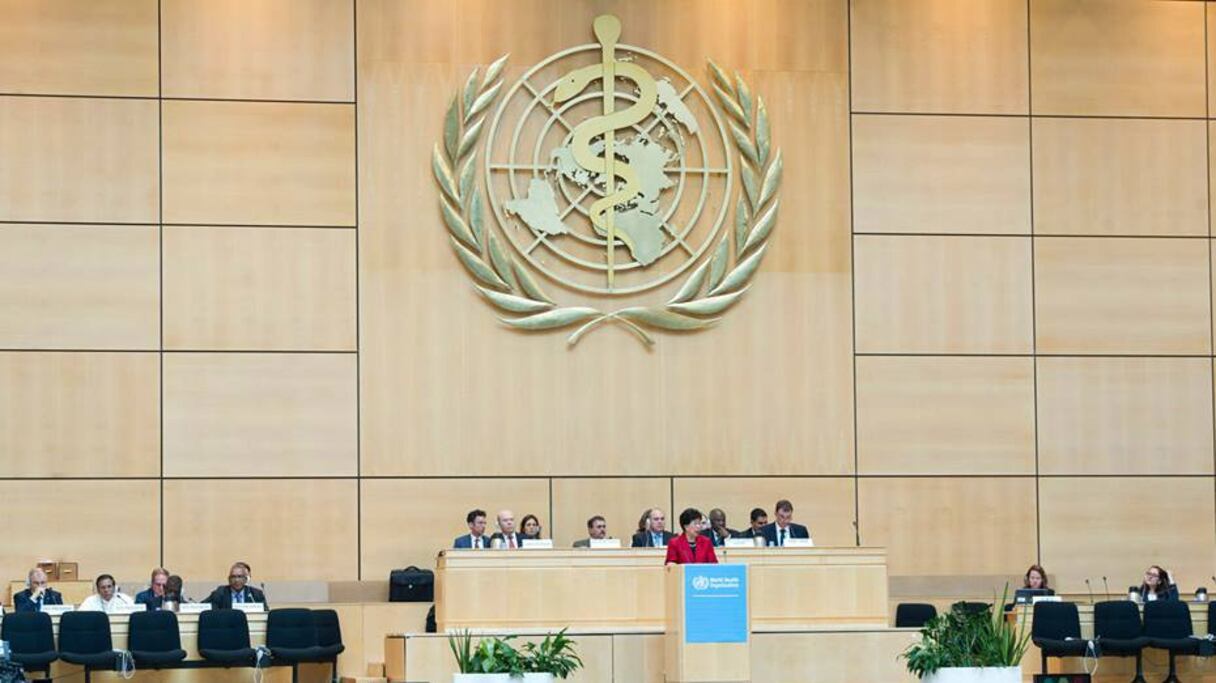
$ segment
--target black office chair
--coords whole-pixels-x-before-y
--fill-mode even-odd
[[[51,617],[47,614],[40,612],[18,612],[5,616],[0,631],[0,639],[10,643],[11,660],[23,666],[27,672],[40,672],[46,674],[44,680],[50,680],[50,665],[59,658],[55,648],[53,627]]]
[[[937,616],[937,611],[933,604],[917,603],[899,603],[897,607],[895,618],[895,628],[921,628],[930,620]]]
[[[251,645],[249,628],[246,615],[242,610],[207,610],[199,614],[198,629],[198,648],[200,656],[209,663],[226,668],[255,666],[257,652]]]
[[[313,610],[313,617],[316,630],[320,657],[331,664],[331,679],[337,682],[337,660],[339,655],[344,652],[345,647],[342,641],[340,622],[337,612],[331,609]]]
[[[266,641],[276,664],[291,665],[293,683],[299,683],[299,665],[303,663],[315,663],[324,661],[321,649],[318,644],[318,636],[311,610],[300,608],[281,608],[271,610],[268,615]]]
[[[952,604],[951,609],[954,611],[959,611],[966,614],[973,615],[980,614],[991,609],[991,605],[983,602],[978,602],[960,601]]]
[[[1135,603],[1126,600],[1098,602],[1094,607],[1094,634],[1099,643],[1102,657],[1136,657],[1136,676],[1131,683],[1146,683],[1143,673],[1142,650],[1149,645],[1149,639],[1143,636],[1143,630],[1139,609]]]
[[[130,651],[137,667],[152,669],[175,668],[186,658],[186,652],[182,648],[179,628],[175,612],[162,611],[138,612],[130,614],[128,635]]]
[[[1048,674],[1048,657],[1059,658],[1085,656],[1090,642],[1082,638],[1078,611],[1075,603],[1065,602],[1038,602],[1033,609],[1032,641],[1041,651],[1042,674]]]
[[[61,616],[59,627],[59,656],[62,661],[83,667],[85,682],[91,682],[91,672],[95,670],[113,670],[117,668],[120,655],[114,652],[109,618],[104,612],[67,612]]]
[[[1149,639],[1149,647],[1166,650],[1169,654],[1169,673],[1163,683],[1180,683],[1176,673],[1176,655],[1197,655],[1201,641],[1192,637],[1193,627],[1188,604],[1177,600],[1159,600],[1145,603],[1144,608],[1144,636]]]

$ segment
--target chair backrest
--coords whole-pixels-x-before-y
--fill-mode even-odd
[[[318,646],[317,635],[317,630],[314,624],[311,610],[302,608],[281,608],[272,610],[268,613],[266,644],[272,649],[277,647],[288,648],[299,648],[314,647]]]
[[[951,605],[952,610],[957,610],[967,614],[980,614],[992,608],[988,603],[978,602],[959,601]]]
[[[172,611],[155,611],[135,612],[130,615],[129,626],[129,650],[139,652],[165,652],[182,649],[177,617]]]
[[[1188,604],[1177,600],[1163,600],[1145,603],[1144,608],[1144,634],[1149,637],[1171,639],[1190,637],[1193,633],[1192,621]]]
[[[244,611],[223,609],[225,610],[211,610],[200,613],[198,625],[198,650],[209,650],[232,651],[251,648],[250,634],[246,615]]]
[[[1216,608],[1216,602],[1209,602],[1207,614],[1208,632],[1209,634],[1216,635]]]
[[[1069,602],[1039,602],[1034,605],[1033,616],[1032,639],[1064,640],[1068,638],[1081,638],[1081,632],[1079,616],[1076,604]]]
[[[1135,602],[1124,600],[1098,602],[1094,607],[1094,632],[1096,637],[1111,639],[1133,639],[1141,636],[1143,631],[1140,614]]]
[[[313,618],[317,636],[317,644],[322,647],[343,645],[339,618],[337,612],[331,609],[313,610]]]
[[[94,611],[77,612],[66,612],[60,617],[59,634],[59,652],[76,654],[98,654],[112,651],[113,647],[110,622],[107,613]]]
[[[900,628],[920,628],[931,619],[937,616],[937,611],[933,604],[915,603],[902,603],[896,606],[895,627]]]
[[[54,636],[51,617],[47,614],[40,612],[19,612],[5,616],[0,631],[0,639],[9,642],[13,654],[39,654],[55,651]]]

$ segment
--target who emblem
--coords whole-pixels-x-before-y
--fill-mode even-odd
[[[454,251],[475,281],[476,290],[502,313],[500,319],[510,327],[531,332],[574,328],[567,341],[574,345],[587,333],[606,323],[619,324],[650,346],[654,330],[688,332],[710,328],[748,289],[765,254],[777,217],[782,170],[781,151],[772,147],[767,109],[738,74],[732,79],[711,60],[709,92],[675,64],[648,50],[620,43],[621,25],[615,16],[596,17],[592,27],[597,42],[565,50],[531,67],[504,92],[506,57],[472,72],[446,112],[443,142],[435,146],[431,166],[440,189],[440,211]],[[666,286],[675,291],[664,304],[645,304],[646,295]],[[584,301],[561,304],[542,284]]]

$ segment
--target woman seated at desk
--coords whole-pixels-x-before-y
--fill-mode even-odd
[[[688,508],[680,514],[679,521],[683,533],[669,541],[667,547],[666,564],[677,564],[718,563],[714,552],[712,540],[700,535],[704,527],[704,515],[698,510],[694,508]]]
[[[1141,598],[1144,602],[1160,600],[1179,600],[1179,592],[1167,571],[1158,565],[1152,565],[1146,570],[1143,582],[1139,590]]]
[[[542,528],[536,515],[532,514],[527,514],[523,519],[521,523],[521,539],[525,540],[541,538]]]

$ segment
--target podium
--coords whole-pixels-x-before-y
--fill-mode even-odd
[[[689,564],[665,566],[666,598],[665,663],[666,682],[671,683],[751,683],[750,653],[750,639],[751,633],[748,564]]]

